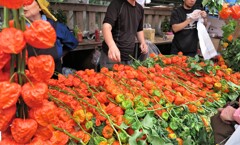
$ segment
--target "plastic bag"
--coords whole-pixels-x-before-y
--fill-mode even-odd
[[[235,125],[236,130],[234,132],[228,140],[225,145],[238,145],[240,142],[240,138],[239,137],[240,133],[240,129],[239,125]]]
[[[148,53],[144,54],[141,54],[138,58],[138,60],[143,61],[149,57],[149,55],[153,53],[157,55],[161,53],[157,46],[155,44],[148,40],[145,40],[146,43],[148,47]]]
[[[201,10],[197,9],[192,12],[193,13],[187,14],[187,18],[189,18],[189,17],[195,21],[196,21],[202,16],[200,14]]]
[[[68,76],[69,74],[73,74],[77,71],[76,70],[68,67],[63,67],[62,69],[62,73],[64,76]]]
[[[202,11],[198,9],[195,10],[191,13],[187,14],[187,18],[191,18],[193,21],[189,24],[192,25],[193,25],[194,22],[199,20],[199,18],[201,18],[200,12]]]
[[[101,52],[99,50],[95,50],[93,54],[93,56],[91,62],[91,63],[96,66],[100,63],[99,62],[101,56]]]
[[[203,20],[201,17],[198,21],[197,26],[198,34],[199,42],[202,54],[204,59],[207,60],[205,59],[210,59],[216,56],[217,54],[217,52],[213,44],[207,31],[205,26],[203,24]]]

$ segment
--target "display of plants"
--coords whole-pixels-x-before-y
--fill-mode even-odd
[[[240,42],[239,38],[240,24],[240,8],[239,4],[232,4],[226,3],[222,0],[217,1],[207,0],[203,0],[203,5],[208,7],[208,8],[213,10],[213,9],[218,11],[219,18],[220,18],[224,20],[226,25],[225,24],[222,28],[223,32],[223,37],[221,40],[222,49],[220,53],[223,57],[225,60],[227,65],[231,68],[236,71],[240,70],[239,64],[240,66]]]
[[[222,8],[219,12],[220,18],[224,19],[226,23],[226,25],[222,27],[223,33],[222,45],[223,49],[222,49],[221,53],[227,64],[230,67],[234,70],[236,71],[240,71],[240,40],[239,36],[240,26],[240,6],[238,5],[234,5],[224,4]]]

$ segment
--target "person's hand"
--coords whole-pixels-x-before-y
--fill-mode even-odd
[[[228,124],[230,124],[230,121],[234,121],[233,115],[236,110],[236,109],[231,106],[228,106],[224,108],[219,108],[218,111],[220,111],[220,117],[222,120],[224,122]]]
[[[201,10],[195,10],[190,14],[188,14],[188,18],[189,16],[193,21],[197,21],[199,19],[201,12]]]
[[[205,11],[201,11],[200,14],[202,18],[207,18],[207,13]]]
[[[112,61],[117,62],[121,62],[120,52],[118,48],[115,46],[111,47],[110,46],[108,53],[108,58]]]
[[[146,43],[141,43],[140,45],[141,53],[145,54],[148,53],[148,47]]]
[[[188,24],[193,23],[194,23],[195,19],[194,21],[193,19],[189,17],[189,18],[186,19],[186,20]]]

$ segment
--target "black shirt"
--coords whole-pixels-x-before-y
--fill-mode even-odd
[[[116,44],[120,51],[121,55],[121,60],[123,61],[127,61],[131,59],[128,55],[134,56],[135,39],[138,31],[142,31],[143,29],[143,21],[144,11],[142,6],[136,2],[136,6],[132,6],[127,0],[112,0],[112,1],[108,7],[107,10],[103,23],[109,23],[112,27],[112,32],[113,38]],[[104,40],[103,42],[103,50],[107,55],[108,53],[108,47]]]
[[[184,29],[175,33],[174,32],[174,37],[172,43],[172,49],[176,49],[183,52],[184,53],[196,53],[197,51],[198,41],[197,22],[195,22],[192,24],[187,25]],[[174,24],[178,24],[184,22],[187,18],[187,14],[191,13],[197,8],[193,8],[189,10],[183,8],[185,7],[181,6],[173,10],[170,21],[171,26]]]

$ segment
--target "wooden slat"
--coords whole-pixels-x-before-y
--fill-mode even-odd
[[[153,16],[151,15],[145,15],[145,23],[148,23],[152,25],[152,20]]]
[[[67,16],[67,24],[70,29],[73,29],[74,27],[74,17],[73,13],[74,15],[73,11],[68,11]]]
[[[101,24],[100,22],[100,28],[102,28],[103,21],[105,17],[105,13],[101,13],[100,18],[101,22],[100,20]]]
[[[88,22],[90,23],[88,23],[89,29],[90,32],[94,32],[95,31],[96,23],[96,13],[92,12],[89,12],[88,16],[89,14],[89,18]]]
[[[152,28],[155,28],[155,30],[158,26],[160,22],[160,16],[158,15],[154,15],[153,17]]]
[[[76,12],[76,26],[77,24],[80,29],[82,32],[85,28],[83,15],[83,12]]]
[[[106,12],[107,8],[106,6],[94,5],[87,5],[87,11],[92,12]]]
[[[87,7],[87,5],[85,4],[81,4],[67,3],[57,3],[53,5],[51,5],[52,10],[53,9],[58,10],[58,9],[65,10],[80,11],[86,11]]]

